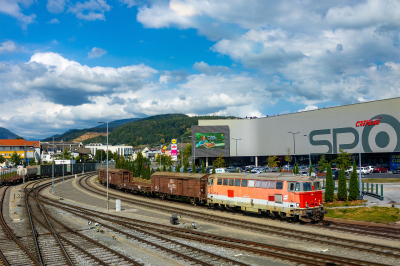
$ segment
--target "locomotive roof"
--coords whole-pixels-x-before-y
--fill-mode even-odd
[[[164,176],[170,178],[174,178],[193,179],[200,179],[207,176],[209,174],[201,173],[194,173],[176,172],[156,172],[151,176]]]
[[[260,174],[228,173],[220,173],[218,174],[211,175],[208,177],[217,178],[227,178],[246,179],[263,180],[267,180],[286,181],[310,181],[310,177],[302,175],[295,175],[287,173],[264,173]],[[318,178],[314,178],[314,180],[318,181]]]

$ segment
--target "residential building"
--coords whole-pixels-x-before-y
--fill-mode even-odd
[[[23,161],[30,160],[38,160],[40,157],[41,152],[40,149],[40,142],[38,141],[27,141],[23,139],[0,139],[0,153],[4,158],[9,159],[11,158],[14,152],[15,152],[20,155],[20,157]]]

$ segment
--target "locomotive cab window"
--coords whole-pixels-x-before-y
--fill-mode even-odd
[[[261,180],[256,180],[255,182],[255,186],[256,188],[260,188],[261,186]]]
[[[241,187],[247,187],[247,180],[245,179],[243,179],[241,183]]]
[[[295,189],[295,183],[289,183],[288,187],[288,191],[294,191]]]
[[[217,185],[222,185],[222,179],[220,178],[218,178]]]
[[[229,186],[234,186],[234,179],[229,179]]]
[[[296,183],[295,190],[296,191],[300,191],[300,183]]]
[[[303,191],[307,192],[308,191],[312,191],[312,183],[310,182],[304,182],[303,185]]]
[[[321,190],[320,183],[321,182],[314,182],[314,190]]]
[[[276,189],[283,189],[283,182],[276,182]]]
[[[240,179],[235,179],[235,186],[240,186]]]
[[[228,185],[228,179],[223,179],[223,185],[226,186]]]
[[[208,185],[213,186],[214,184],[214,179],[213,178],[209,178],[208,181]]]

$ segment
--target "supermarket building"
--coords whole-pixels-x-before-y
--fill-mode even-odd
[[[228,165],[237,161],[243,165],[265,165],[267,157],[273,155],[277,156],[282,165],[286,164],[284,158],[289,147],[291,155],[295,155],[297,163],[308,165],[310,153],[312,164],[316,164],[323,153],[329,161],[336,158],[341,149],[351,154],[358,164],[359,150],[361,150],[361,156],[362,164],[377,165],[386,165],[392,169],[400,166],[400,98],[388,99],[347,105],[289,114],[252,119],[199,120],[198,126],[192,126],[192,151],[195,155],[197,166],[203,160],[210,165],[215,158],[222,154]],[[199,138],[210,133],[219,133],[225,137],[225,145],[220,148],[216,146],[204,149],[199,143]]]

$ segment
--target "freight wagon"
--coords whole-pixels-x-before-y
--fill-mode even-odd
[[[128,170],[120,169],[109,168],[109,185],[122,190],[135,192],[146,193],[151,192],[151,185],[142,182],[133,181],[133,176],[132,172]],[[98,177],[101,184],[106,184],[107,180],[106,175],[107,177],[107,171],[106,167],[98,168]]]

